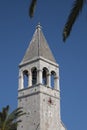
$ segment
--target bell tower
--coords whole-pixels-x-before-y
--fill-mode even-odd
[[[65,130],[65,128],[61,120],[60,111],[60,95],[59,76],[59,65],[57,64],[55,59],[51,51],[43,34],[40,24],[37,25],[35,32],[23,58],[20,64],[19,65],[19,77],[18,96],[18,107],[23,107],[24,112],[26,112],[26,114],[21,117],[22,122],[19,125],[17,130]]]

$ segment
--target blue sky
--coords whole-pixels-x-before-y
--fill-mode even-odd
[[[36,27],[39,21],[41,23],[43,32],[55,57],[58,64],[59,64],[60,68],[60,78],[61,100],[61,113],[62,119],[68,130],[86,130],[87,128],[87,27],[87,13],[86,6],[84,9],[74,26],[70,36],[67,40],[66,43],[63,43],[62,38],[62,31],[68,15],[71,7],[72,7],[72,0],[62,0],[60,1],[56,0],[52,1],[43,0],[45,1],[38,0],[35,15],[33,19],[28,18],[28,9],[30,1],[31,0],[14,0],[16,1],[8,0],[0,0],[0,109],[8,104],[11,106],[11,110],[12,110],[17,107],[17,99],[18,79],[18,75],[19,71],[18,66],[22,59],[31,39]]]

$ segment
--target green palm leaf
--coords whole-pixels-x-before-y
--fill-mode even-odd
[[[18,123],[21,122],[20,118],[19,117],[25,114],[22,109],[23,108],[18,108],[14,110],[14,111],[9,114],[9,106],[6,106],[5,109],[4,107],[0,113],[0,130],[16,130],[17,128]]]
[[[0,112],[0,129],[3,130],[4,130],[5,124],[8,114],[9,110],[9,106],[7,105],[6,107],[2,108],[2,112]]]
[[[76,20],[79,15],[79,14],[82,10],[83,6],[86,1],[87,0],[75,0],[73,5],[73,9],[72,7],[70,14],[66,23],[64,27],[63,34],[63,41],[65,41],[68,36],[69,36],[72,29],[72,27]]]
[[[34,14],[35,9],[37,0],[32,0],[29,8],[29,16],[32,18]]]

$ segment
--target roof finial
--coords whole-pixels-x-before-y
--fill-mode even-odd
[[[41,29],[42,28],[40,24],[40,21],[36,27],[36,29]]]

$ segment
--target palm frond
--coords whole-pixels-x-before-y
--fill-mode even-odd
[[[69,36],[72,29],[72,27],[76,20],[79,15],[80,12],[82,11],[84,3],[85,3],[85,0],[75,0],[73,5],[73,9],[72,7],[70,14],[66,23],[64,27],[63,34],[63,41],[65,41],[68,36]]]
[[[9,109],[10,108],[8,104],[7,106],[2,108],[2,112],[0,112],[1,121],[5,121],[7,117],[9,110]]]
[[[38,0],[32,0],[29,8],[29,14],[30,18],[32,18],[34,14],[35,9],[37,1]]]
[[[21,122],[20,118],[18,118],[26,113],[23,112],[23,108],[21,107],[14,110],[13,112],[9,113],[9,106],[5,106],[7,107],[4,107],[0,113],[0,130],[17,130],[17,126],[19,122]]]
[[[18,121],[15,119],[17,119],[21,116],[25,114],[22,109],[21,107],[16,109],[11,113],[10,113],[7,119],[7,124],[14,121],[14,120]]]

